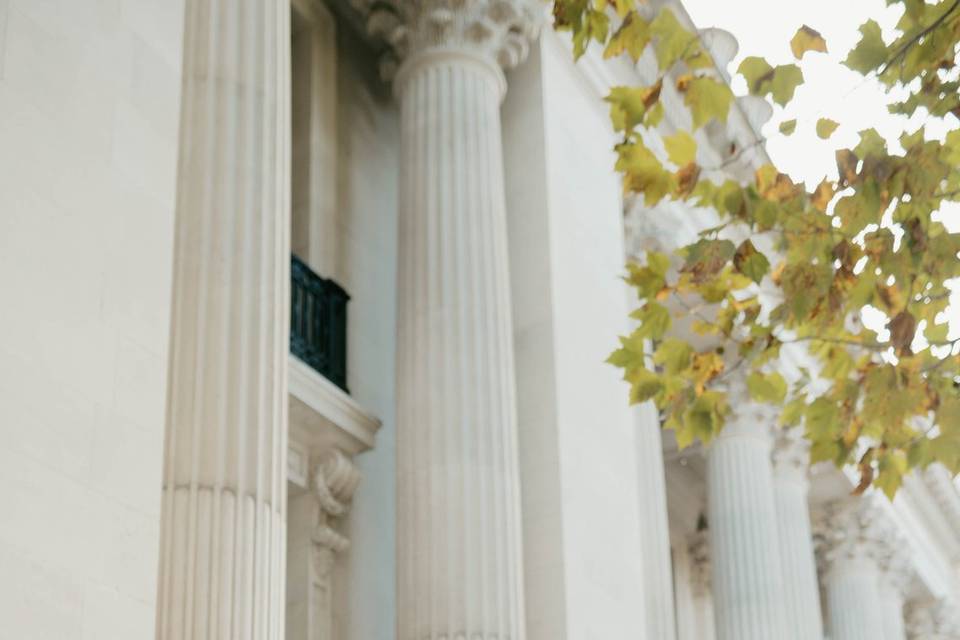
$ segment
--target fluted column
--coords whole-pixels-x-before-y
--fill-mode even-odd
[[[722,432],[709,447],[707,463],[708,512],[716,632],[718,640],[767,640],[787,637],[784,622],[783,585],[774,497],[770,431],[775,419],[771,408],[753,403],[740,391],[731,394],[732,413]]]
[[[887,580],[882,580],[879,589],[879,595],[883,618],[882,620],[884,631],[883,640],[906,640],[903,595],[899,588],[892,584]]]
[[[882,551],[885,529],[881,513],[868,496],[832,503],[826,506],[820,537],[820,562],[826,590],[829,619],[829,637],[833,640],[873,640],[884,638],[883,619],[879,588],[881,574],[879,564]]]
[[[392,44],[400,65],[393,84],[400,104],[401,152],[398,290],[397,416],[398,510],[398,640],[521,640],[524,636],[524,619],[515,396],[501,129],[499,107],[507,86],[500,65],[515,63],[525,54],[535,4],[516,0],[493,2],[470,0],[459,4],[434,1],[397,2],[391,10],[377,9],[368,24]]]
[[[164,640],[224,639],[279,640],[283,637],[285,548],[287,359],[289,310],[289,3],[283,0],[186,1],[170,355],[156,638]]]
[[[645,403],[634,409],[637,451],[637,472],[640,485],[640,512],[644,518],[641,534],[641,543],[644,580],[645,611],[647,619],[647,637],[672,639],[676,637],[676,631],[668,518],[666,500],[666,492],[660,422],[656,407],[651,403]]]
[[[909,555],[907,542],[901,534],[892,532],[884,541],[884,556],[880,561],[881,579],[879,587],[879,594],[883,616],[884,640],[906,640],[905,617],[905,595],[908,591],[914,574],[913,564]]]
[[[787,638],[798,640],[823,640],[823,629],[814,548],[807,497],[809,456],[807,444],[796,429],[778,432],[773,453],[774,473],[774,497],[776,509],[781,567],[783,571],[783,581]]]

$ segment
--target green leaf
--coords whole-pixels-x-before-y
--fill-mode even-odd
[[[671,325],[671,316],[669,311],[661,305],[655,302],[647,302],[643,307],[631,313],[631,317],[641,322],[638,330],[641,336],[655,340],[660,340],[669,329]]]
[[[878,465],[878,474],[873,483],[884,492],[888,499],[892,500],[902,483],[903,477],[907,470],[908,462],[907,457],[900,451],[895,450],[884,453],[880,458]]]
[[[738,68],[737,72],[744,77],[747,83],[750,94],[755,95],[764,95],[769,92],[769,88],[773,75],[773,67],[763,58],[756,56],[747,56],[741,63]]]
[[[849,68],[864,74],[868,73],[884,64],[888,57],[888,50],[882,38],[880,25],[872,19],[864,23],[859,30],[862,35],[861,40],[849,53],[844,63]]]
[[[678,131],[677,133],[664,137],[664,142],[670,161],[679,166],[682,167],[694,161],[696,154],[697,144],[693,137],[685,131]]]
[[[629,400],[631,404],[638,404],[654,398],[663,388],[663,384],[659,376],[643,367],[639,367],[631,370],[625,375],[625,379],[630,383],[631,387],[630,396]]]
[[[803,75],[801,69],[795,64],[778,65],[774,68],[762,58],[755,56],[751,56],[744,59],[738,68],[738,72],[746,79],[750,95],[764,96],[771,94],[775,102],[784,106],[791,100],[797,87],[803,83]]]
[[[803,397],[796,397],[786,404],[780,416],[780,426],[789,427],[797,425],[801,422],[806,407],[806,403]]]
[[[758,252],[751,241],[748,239],[743,241],[737,249],[733,259],[734,265],[737,271],[759,284],[770,268],[770,263],[763,253]]]
[[[624,191],[642,194],[646,205],[653,206],[676,188],[676,180],[674,174],[666,169],[653,153],[637,138],[633,142],[622,143],[616,147],[618,158],[615,169],[623,174]]]
[[[664,7],[650,25],[650,33],[657,37],[656,52],[660,71],[666,70],[673,66],[676,62],[699,52],[697,36],[686,30],[670,9]]]
[[[694,129],[698,129],[714,118],[722,122],[726,122],[727,118],[734,96],[728,85],[709,77],[697,77],[690,80],[684,93],[684,102],[690,108]]]
[[[907,455],[908,468],[926,468],[932,462],[933,458],[931,450],[931,441],[925,437],[917,440],[910,446]]]
[[[752,372],[747,378],[747,387],[750,394],[753,399],[758,402],[764,402],[778,405],[783,403],[787,390],[787,384],[783,377],[778,373],[764,374],[757,372]]]
[[[651,39],[650,25],[635,13],[630,13],[610,39],[604,52],[604,58],[612,58],[627,52],[634,62],[640,58]]]
[[[782,122],[779,126],[779,131],[784,135],[791,135],[795,132],[797,122],[796,119],[793,119]]]
[[[786,65],[778,65],[774,70],[771,89],[773,100],[779,105],[784,106],[792,99],[795,91],[798,86],[803,83],[804,79],[801,69],[796,64],[790,64]]]
[[[834,441],[820,440],[822,441],[814,441],[811,446],[810,453],[810,464],[814,464],[825,461],[833,461],[837,459],[841,451],[840,445]]]
[[[604,100],[610,104],[610,117],[615,130],[630,133],[637,126],[642,123],[652,99],[654,101],[659,100],[659,88],[656,89],[656,97],[652,96],[651,87],[636,87],[616,86],[611,89],[610,93]]]
[[[702,283],[721,271],[726,264],[733,258],[737,247],[729,240],[709,239],[700,239],[695,243],[686,247],[682,250],[685,255],[685,263],[681,271],[691,274],[694,283]]]
[[[693,351],[692,347],[687,343],[681,340],[674,338],[668,338],[659,345],[654,354],[654,363],[663,367],[665,372],[669,375],[674,375],[689,368],[691,362]]]
[[[827,53],[827,45],[825,40],[820,33],[804,24],[796,33],[790,42],[791,50],[795,58],[799,60],[803,57],[806,52],[813,51]]]
[[[806,407],[805,416],[805,434],[811,441],[832,440],[837,436],[840,426],[837,420],[837,405],[824,397],[816,399]]]
[[[683,414],[683,424],[686,431],[706,444],[710,442],[723,425],[722,407],[724,398],[720,393],[712,392],[707,392],[696,398]]]
[[[820,138],[825,140],[829,138],[840,124],[828,118],[819,118],[816,125],[816,133]]]

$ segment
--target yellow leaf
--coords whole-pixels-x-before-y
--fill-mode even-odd
[[[804,24],[796,33],[790,42],[791,50],[796,59],[801,59],[806,52],[811,51],[827,53],[827,47],[826,42],[820,33]]]
[[[818,186],[811,199],[811,202],[816,209],[822,212],[826,212],[826,210],[835,193],[832,185],[828,180],[824,179]]]
[[[636,62],[642,55],[651,38],[648,23],[635,13],[630,13],[610,39],[604,52],[604,58],[610,58],[615,57],[625,52]]]
[[[693,122],[693,128],[697,129],[704,125],[713,118],[725,123],[734,97],[728,85],[709,77],[698,77],[690,80],[684,94],[684,102],[690,108]]]
[[[793,119],[782,122],[779,126],[779,130],[782,134],[787,135],[793,134],[796,128],[796,119]]]
[[[701,169],[701,167],[694,162],[690,162],[681,168],[675,175],[677,184],[675,192],[678,197],[684,198],[692,192],[698,182]]]
[[[692,162],[695,158],[697,147],[696,142],[690,134],[685,131],[678,131],[677,133],[664,138],[664,142],[670,161],[678,166],[682,167]]]
[[[715,352],[712,351],[704,353],[698,353],[694,356],[692,370],[696,396],[702,395],[705,391],[705,386],[718,375],[723,372],[725,365],[721,356]]]
[[[839,125],[837,122],[827,118],[819,118],[816,125],[816,130],[818,137],[825,140],[829,138]]]

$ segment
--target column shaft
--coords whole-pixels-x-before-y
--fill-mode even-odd
[[[882,614],[883,633],[882,640],[906,640],[903,598],[899,589],[890,585],[885,585],[881,582],[879,594]]]
[[[400,640],[449,640],[460,639],[521,640],[524,636],[514,375],[499,107],[505,82],[499,68],[481,56],[455,50],[431,49],[408,58],[395,81],[401,104],[401,155],[398,312],[398,603]]]
[[[781,565],[783,572],[783,579],[787,638],[798,640],[823,640],[823,628],[814,547],[807,496],[808,482],[806,475],[808,457],[806,448],[799,440],[780,440],[774,455],[774,498],[776,507]]]
[[[836,561],[827,578],[827,598],[830,619],[829,630],[831,640],[874,640],[885,637],[882,624],[883,616],[878,589],[880,578],[879,573],[872,560],[865,558],[851,558]]]
[[[767,640],[787,637],[784,623],[783,588],[770,457],[771,445],[766,424],[747,422],[753,416],[741,415],[731,421],[710,448],[708,454],[708,502],[714,605],[719,640]]]
[[[637,469],[641,500],[640,511],[644,519],[641,534],[642,551],[643,555],[645,610],[647,621],[647,637],[672,639],[676,637],[670,542],[666,500],[666,487],[664,473],[663,454],[659,420],[656,409],[652,403],[646,403],[634,409],[637,450]]]
[[[281,0],[186,1],[170,355],[157,622],[158,640],[224,639],[279,640],[283,637],[286,475],[286,373],[289,301],[289,4]]]

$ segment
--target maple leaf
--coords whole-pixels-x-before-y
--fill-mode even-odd
[[[791,50],[795,58],[799,60],[803,57],[806,52],[813,51],[827,53],[827,45],[825,40],[819,32],[803,24],[798,30],[790,42]]]

